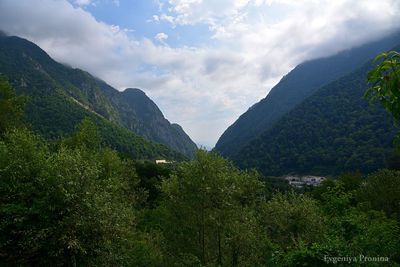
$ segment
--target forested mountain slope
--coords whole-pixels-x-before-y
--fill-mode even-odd
[[[321,87],[357,69],[381,52],[385,51],[397,45],[400,41],[400,33],[395,33],[387,38],[345,51],[333,56],[309,61],[299,65],[284,77],[281,80],[271,91],[266,97],[252,107],[238,118],[236,122],[225,131],[216,144],[215,149],[224,156],[229,157],[239,151],[241,147],[255,138],[263,132],[269,129],[284,115],[295,107]]]
[[[393,150],[393,139],[397,131],[393,126],[393,122],[380,105],[371,105],[363,96],[367,88],[366,77],[371,65],[367,64],[357,70],[323,87],[310,97],[280,119],[274,126],[246,145],[237,153],[233,157],[234,162],[243,168],[255,168],[267,175],[282,175],[290,173],[327,175],[359,170],[366,173],[376,170],[385,166],[385,156]]]
[[[56,62],[37,46],[27,40],[15,37],[0,36],[0,73],[7,77],[19,93],[27,95],[29,99],[27,117],[27,121],[31,123],[34,129],[47,137],[55,137],[71,133],[78,122],[86,116],[94,117],[101,128],[107,142],[127,153],[134,154],[139,157],[142,152],[145,154],[174,155],[181,153],[189,157],[193,155],[197,145],[184,133],[182,129],[170,124],[165,118],[154,102],[138,89],[128,89],[124,92],[120,92],[84,71],[71,68]],[[155,153],[144,152],[146,146],[152,147]],[[167,146],[171,149],[150,142],[145,139]],[[162,148],[163,152],[158,154],[156,147]],[[132,150],[138,150],[135,154]]]

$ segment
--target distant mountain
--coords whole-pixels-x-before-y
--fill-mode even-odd
[[[295,108],[278,120],[272,128],[267,130],[240,149],[232,158],[241,168],[255,168],[267,175],[282,175],[291,173],[302,174],[314,174],[327,175],[359,170],[366,173],[385,167],[385,158],[393,149],[393,139],[397,131],[393,126],[393,122],[390,116],[377,104],[371,106],[363,96],[367,88],[366,76],[372,65],[367,64],[353,72],[323,87]]]
[[[400,33],[396,33],[379,41],[373,42],[359,47],[344,51],[333,56],[309,61],[299,65],[288,74],[282,78],[280,82],[274,87],[266,97],[252,107],[238,118],[222,135],[215,146],[215,150],[219,152],[224,156],[231,157],[235,154],[247,143],[258,136],[265,131],[273,127],[276,122],[283,116],[320,88],[360,67],[376,55],[397,45],[400,41]]]
[[[198,148],[195,144],[185,132],[181,126],[177,124],[171,124],[163,115],[156,104],[142,91],[139,89],[128,88],[122,92],[117,91],[113,88],[103,82],[100,82],[100,87],[112,104],[118,111],[120,123],[127,128],[150,140],[164,144],[177,151],[189,157],[193,156],[194,151]]]
[[[47,55],[44,51],[34,44],[24,39],[17,37],[0,36],[0,73],[7,76],[17,92],[27,95],[29,99],[27,121],[31,123],[33,128],[47,137],[52,138],[71,133],[78,122],[86,116],[91,116],[102,130],[106,142],[124,152],[133,155],[138,158],[144,156],[153,158],[162,156],[171,158],[181,158],[180,153],[190,158],[196,149],[196,145],[185,133],[182,128],[168,122],[154,102],[138,89],[130,89],[120,92],[99,79],[82,70],[71,68],[56,62]]]

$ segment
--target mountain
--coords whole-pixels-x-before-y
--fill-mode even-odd
[[[93,118],[101,130],[106,142],[123,152],[138,157],[154,158],[155,157],[182,158],[179,154],[190,158],[196,149],[196,145],[185,133],[182,128],[170,123],[165,118],[154,102],[138,89],[127,89],[121,93],[103,81],[82,70],[72,68],[56,62],[40,48],[27,40],[13,36],[0,36],[0,73],[6,76],[19,93],[27,95],[29,99],[26,118],[33,128],[46,137],[53,138],[71,133],[77,123],[87,116]]]
[[[118,111],[120,123],[127,128],[150,140],[164,144],[177,151],[189,157],[193,156],[194,151],[198,148],[195,144],[185,132],[181,126],[177,124],[172,124],[166,119],[164,117],[157,105],[141,90],[136,88],[130,88],[126,89],[122,92],[117,91],[103,82],[99,84],[104,93]]]
[[[392,150],[394,137],[397,132],[390,117],[378,104],[370,105],[363,95],[367,89],[366,78],[367,73],[371,68],[371,64],[369,63],[347,75],[323,87],[281,118],[271,129],[267,130],[240,149],[232,158],[241,168],[256,168],[266,175],[282,175],[291,173],[302,174],[308,174],[331,175],[358,170],[364,173],[369,173],[385,166],[385,158]]]
[[[215,150],[227,157],[231,157],[236,153],[247,143],[265,131],[269,129],[284,115],[323,86],[357,69],[381,52],[389,49],[400,43],[400,34],[399,32],[381,40],[369,43],[362,46],[347,50],[332,56],[309,61],[299,65],[286,75],[281,80],[270,92],[266,97],[252,107],[238,118],[222,135],[215,146]]]

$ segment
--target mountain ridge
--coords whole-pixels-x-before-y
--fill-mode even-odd
[[[369,62],[360,68],[324,86],[278,120],[272,128],[268,129],[245,145],[232,157],[233,161],[242,168],[255,168],[265,175],[285,175],[290,173],[303,174],[334,175],[345,172],[360,171],[364,173],[369,173],[381,168],[385,167],[385,157],[393,151],[393,139],[397,132],[391,119],[383,108],[378,105],[372,105],[363,97],[367,88],[366,75],[373,65]]]
[[[214,149],[222,155],[229,158],[240,150],[246,144],[271,127],[285,114],[294,108],[304,100],[323,86],[339,78],[356,69],[381,52],[391,48],[400,42],[400,32],[395,33],[380,40],[347,50],[341,52],[335,55],[328,57],[315,59],[301,63],[281,79],[279,83],[273,87],[266,97],[252,106],[244,113],[231,125],[226,130],[219,139]]]
[[[154,102],[142,91],[138,89],[129,89],[125,92],[120,92],[98,78],[85,71],[75,68],[71,68],[55,61],[37,45],[25,39],[15,36],[1,36],[0,41],[0,73],[6,75],[18,92],[26,94],[33,100],[28,109],[27,119],[38,131],[50,137],[54,137],[60,134],[67,134],[72,131],[73,126],[65,124],[57,128],[57,124],[51,123],[51,118],[57,116],[48,113],[45,108],[52,107],[51,98],[62,105],[72,105],[65,102],[69,99],[81,108],[114,124],[120,128],[124,128],[151,141],[165,145],[178,152],[191,157],[197,148],[189,136],[179,131],[166,120],[162,113]],[[63,111],[66,117],[71,117],[70,123],[75,125],[78,118],[82,117],[74,107],[70,110],[66,107]],[[58,113],[55,106],[52,113]],[[142,107],[146,108],[145,112],[140,111]]]

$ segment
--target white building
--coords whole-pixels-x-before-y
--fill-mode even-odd
[[[315,176],[310,176],[312,175],[306,176],[302,176],[289,175],[284,177],[284,179],[288,181],[289,185],[300,188],[304,186],[305,185],[315,186],[319,186],[323,180],[324,181],[326,179],[325,177]]]
[[[154,162],[157,164],[170,164],[174,162],[172,161],[168,161],[164,159],[159,159]]]

